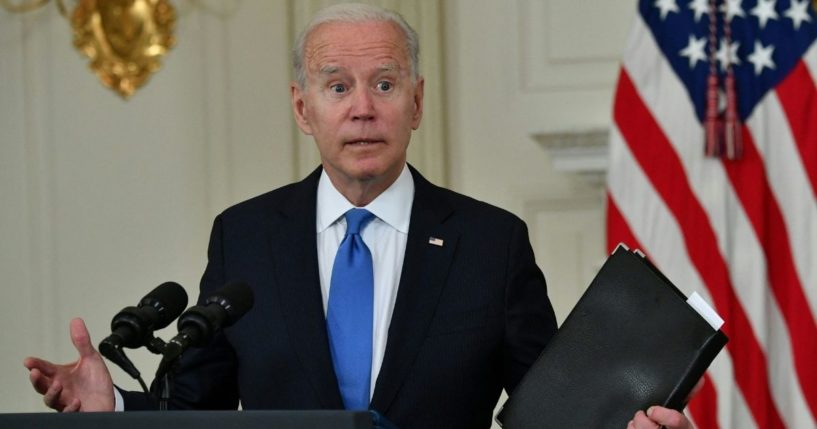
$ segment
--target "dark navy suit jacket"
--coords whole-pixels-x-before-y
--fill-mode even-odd
[[[402,274],[389,330],[384,360],[374,390],[371,406],[401,428],[490,428],[493,408],[503,387],[511,392],[557,329],[542,273],[536,265],[524,222],[506,211],[433,185],[412,168],[415,192]],[[206,296],[230,280],[244,280],[254,289],[255,305],[238,323],[219,334],[210,346],[185,352],[174,379],[172,408],[235,409],[240,399],[243,409],[338,409],[343,407],[329,351],[319,278],[315,224],[319,169],[303,180],[233,206],[216,218],[209,245],[208,264],[201,283],[201,296]],[[138,396],[126,393],[126,410],[146,407]],[[431,236],[444,241],[442,246],[428,243]]]

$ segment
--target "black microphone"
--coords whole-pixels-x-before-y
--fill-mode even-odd
[[[252,308],[254,299],[252,290],[246,283],[238,281],[230,283],[219,289],[205,299],[202,305],[193,306],[184,312],[179,318],[178,322],[179,334],[169,341],[164,348],[162,361],[157,372],[157,377],[163,375],[183,352],[190,347],[201,347],[207,345],[220,330],[230,326],[242,317],[248,311]]]
[[[99,343],[99,352],[104,356],[119,366],[134,378],[139,379],[139,372],[121,350],[122,347],[136,348],[147,345],[153,338],[153,332],[169,325],[186,307],[188,299],[186,292],[179,284],[172,282],[166,282],[155,288],[143,298],[136,307],[126,307],[113,317],[111,324],[112,334]]]
[[[110,347],[120,347],[137,348],[146,345],[153,337],[153,331],[161,329],[169,325],[183,310],[187,306],[188,297],[183,287],[174,282],[166,282],[155,288],[143,298],[136,307],[126,307],[113,317],[111,324],[112,334],[103,340],[100,344],[100,351]]]

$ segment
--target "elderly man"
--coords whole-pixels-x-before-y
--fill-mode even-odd
[[[360,5],[342,5],[322,10],[303,31],[294,48],[295,81],[291,86],[291,101],[298,128],[315,139],[321,156],[321,167],[303,180],[226,209],[215,221],[200,293],[205,296],[232,279],[243,279],[253,286],[256,306],[238,323],[217,336],[208,347],[187,351],[174,377],[172,408],[235,409],[240,401],[244,409],[374,409],[403,428],[485,428],[491,425],[492,411],[503,388],[511,392],[557,329],[542,273],[535,264],[524,222],[503,210],[432,185],[406,163],[407,146],[422,117],[424,80],[418,73],[418,46],[416,32],[398,15],[379,8]],[[61,411],[139,409],[149,405],[140,394],[115,391],[103,361],[93,348],[83,322],[72,321],[71,334],[81,359],[69,365],[56,365],[32,357],[26,360],[32,383],[48,405]],[[681,428],[688,424],[680,413],[656,407],[650,418],[639,412],[631,425],[648,428],[663,424]]]

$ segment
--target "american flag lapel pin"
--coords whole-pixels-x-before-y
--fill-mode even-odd
[[[445,242],[441,239],[436,237],[429,237],[429,239],[428,243],[435,246],[442,247],[444,243]]]

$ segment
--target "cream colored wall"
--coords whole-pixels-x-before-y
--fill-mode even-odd
[[[85,316],[96,342],[107,332],[111,316],[166,279],[183,283],[193,299],[205,259],[206,244],[213,216],[231,204],[303,176],[317,160],[309,142],[296,133],[288,106],[289,48],[293,33],[311,10],[330,1],[262,0],[195,2],[209,7],[205,11],[188,1],[173,1],[180,8],[176,45],[149,84],[126,103],[101,86],[71,45],[68,24],[52,7],[21,16],[0,11],[0,276],[2,339],[0,343],[0,412],[44,410],[39,398],[30,388],[21,361],[29,353],[65,362],[76,357],[66,334],[70,317]],[[560,320],[576,300],[601,255],[602,196],[598,187],[552,170],[550,155],[532,136],[564,131],[579,132],[606,127],[618,57],[635,4],[629,1],[602,2],[587,0],[383,0],[374,2],[401,10],[421,34],[423,71],[428,79],[426,117],[412,144],[410,159],[437,182],[516,212],[528,222],[539,263],[544,267]],[[156,364],[150,355],[133,352],[132,356],[147,378]],[[137,385],[116,369],[115,381],[129,387]]]

